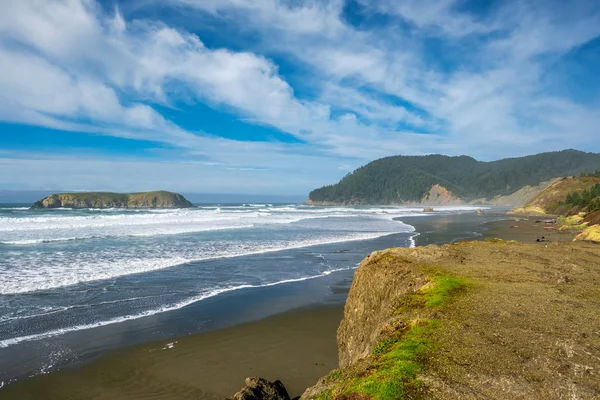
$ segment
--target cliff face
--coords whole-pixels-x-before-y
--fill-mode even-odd
[[[456,196],[446,188],[438,184],[434,184],[431,188],[421,201],[421,204],[426,205],[436,205],[440,206],[449,205],[455,205],[464,204],[464,201]]]
[[[429,281],[425,272],[416,267],[414,263],[409,260],[390,268],[390,260],[397,260],[390,251],[373,252],[361,263],[355,275],[349,296],[344,309],[344,318],[338,330],[338,348],[339,366],[343,368],[357,361],[370,355],[379,339],[394,328],[398,320],[393,311],[400,298],[422,287]]]
[[[600,324],[600,300],[597,295],[600,278],[600,246],[588,243],[551,243],[532,245],[493,240],[409,249],[391,249],[371,254],[358,268],[345,308],[343,320],[338,331],[340,369],[332,372],[303,394],[302,399],[474,399],[487,398],[511,400],[517,398],[556,399],[561,398],[597,399],[600,394],[600,381],[596,372],[600,369],[600,351],[597,328]]]
[[[90,208],[97,208],[101,209],[110,208],[186,208],[194,206],[180,194],[163,191],[156,191],[154,192],[149,192],[125,194],[102,192],[76,193],[54,194],[47,197],[33,204],[32,209],[59,208],[71,208],[75,209]]]

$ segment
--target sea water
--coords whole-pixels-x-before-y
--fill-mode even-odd
[[[77,352],[92,344],[80,343],[77,347],[61,344],[59,358],[52,347],[62,336],[84,331],[88,334],[99,328],[155,317],[154,321],[166,321],[158,317],[230,293],[321,279],[337,272],[354,269],[363,257],[371,251],[391,246],[408,247],[413,245],[414,227],[401,222],[402,217],[422,215],[422,208],[374,207],[315,207],[299,205],[239,204],[235,205],[203,205],[188,209],[163,210],[83,209],[29,210],[27,206],[10,205],[0,206],[0,364],[5,370],[0,380],[10,380],[24,371],[28,374],[44,373],[61,362],[61,358],[77,358]],[[191,333],[202,328],[185,326],[176,333]],[[18,359],[25,349],[30,349],[27,361]],[[154,322],[151,328],[160,333],[160,322]],[[447,213],[471,208],[445,208]],[[11,372],[12,366],[20,363],[26,366]]]

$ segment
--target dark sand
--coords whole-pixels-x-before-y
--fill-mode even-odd
[[[64,370],[13,384],[0,391],[0,399],[178,399],[220,399],[229,397],[242,388],[246,376],[259,376],[272,380],[278,379],[283,380],[291,396],[298,396],[308,387],[337,366],[336,332],[342,317],[342,307],[320,307],[297,310],[285,313],[260,321],[238,325],[230,328],[188,336],[171,341],[154,342],[118,351],[75,370]],[[169,348],[169,343],[174,343],[173,348]]]
[[[482,232],[482,236],[476,239],[498,238],[506,240],[514,240],[526,243],[538,243],[542,244],[552,242],[572,241],[577,233],[571,230],[558,230],[557,224],[549,224],[544,222],[549,218],[529,217],[511,217],[510,219],[490,222],[483,225],[485,229]]]
[[[331,370],[337,368],[336,332],[342,317],[342,306],[317,306],[283,313],[263,320],[237,325],[232,327],[171,340],[153,342],[116,351],[95,361],[76,369],[68,369],[21,381],[0,389],[0,399],[174,399],[219,399],[230,397],[242,387],[247,376],[260,376],[270,380],[279,379],[283,381],[292,397],[297,396]],[[572,240],[573,234],[558,232],[543,223],[534,223],[535,218],[526,219],[509,217],[500,214],[479,216],[472,214],[436,216],[429,219],[403,218],[405,222],[415,226],[420,235],[416,239],[417,245],[469,239],[482,239],[493,237],[531,242],[541,239],[555,241]],[[174,347],[169,349],[167,345],[174,342]]]

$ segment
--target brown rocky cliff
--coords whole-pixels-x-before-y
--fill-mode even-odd
[[[600,325],[600,299],[597,294],[600,283],[600,245],[577,242],[530,244],[492,240],[485,242],[468,242],[411,249],[391,249],[371,254],[358,268],[346,305],[343,320],[338,331],[340,370],[334,371],[304,393],[301,399],[482,399],[552,399],[573,398],[588,400],[600,398],[600,339],[596,328]],[[441,290],[439,278],[458,279],[463,286],[441,306],[431,306],[412,301],[421,294]],[[421,336],[413,330],[423,321],[429,321],[429,333]],[[414,347],[422,349],[410,355]]]
[[[407,260],[394,268],[390,268],[388,263],[391,257],[391,250],[373,252],[361,263],[355,274],[354,278],[344,310],[344,318],[337,333],[339,366],[343,368],[358,360],[371,354],[376,343],[386,331],[386,327],[393,327],[396,318],[392,314],[395,305],[399,298],[410,292],[414,291],[429,281],[426,274],[417,268],[412,261]]]
[[[464,204],[463,200],[456,196],[446,188],[439,184],[435,184],[423,197],[420,204],[427,205],[455,205]]]

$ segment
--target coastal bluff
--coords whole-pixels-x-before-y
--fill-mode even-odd
[[[183,195],[176,193],[165,191],[154,191],[150,192],[130,193],[91,192],[52,194],[36,202],[32,205],[31,209],[44,209],[67,208],[77,209],[92,208],[104,209],[111,208],[138,209],[165,209],[186,208],[193,207],[192,203],[187,200]]]
[[[390,399],[513,399],[517,398],[556,399],[565,398],[600,399],[600,296],[600,245],[580,242],[559,242],[535,244],[489,239],[406,249],[390,249],[371,253],[357,268],[337,336],[339,367],[306,391],[300,399]]]

